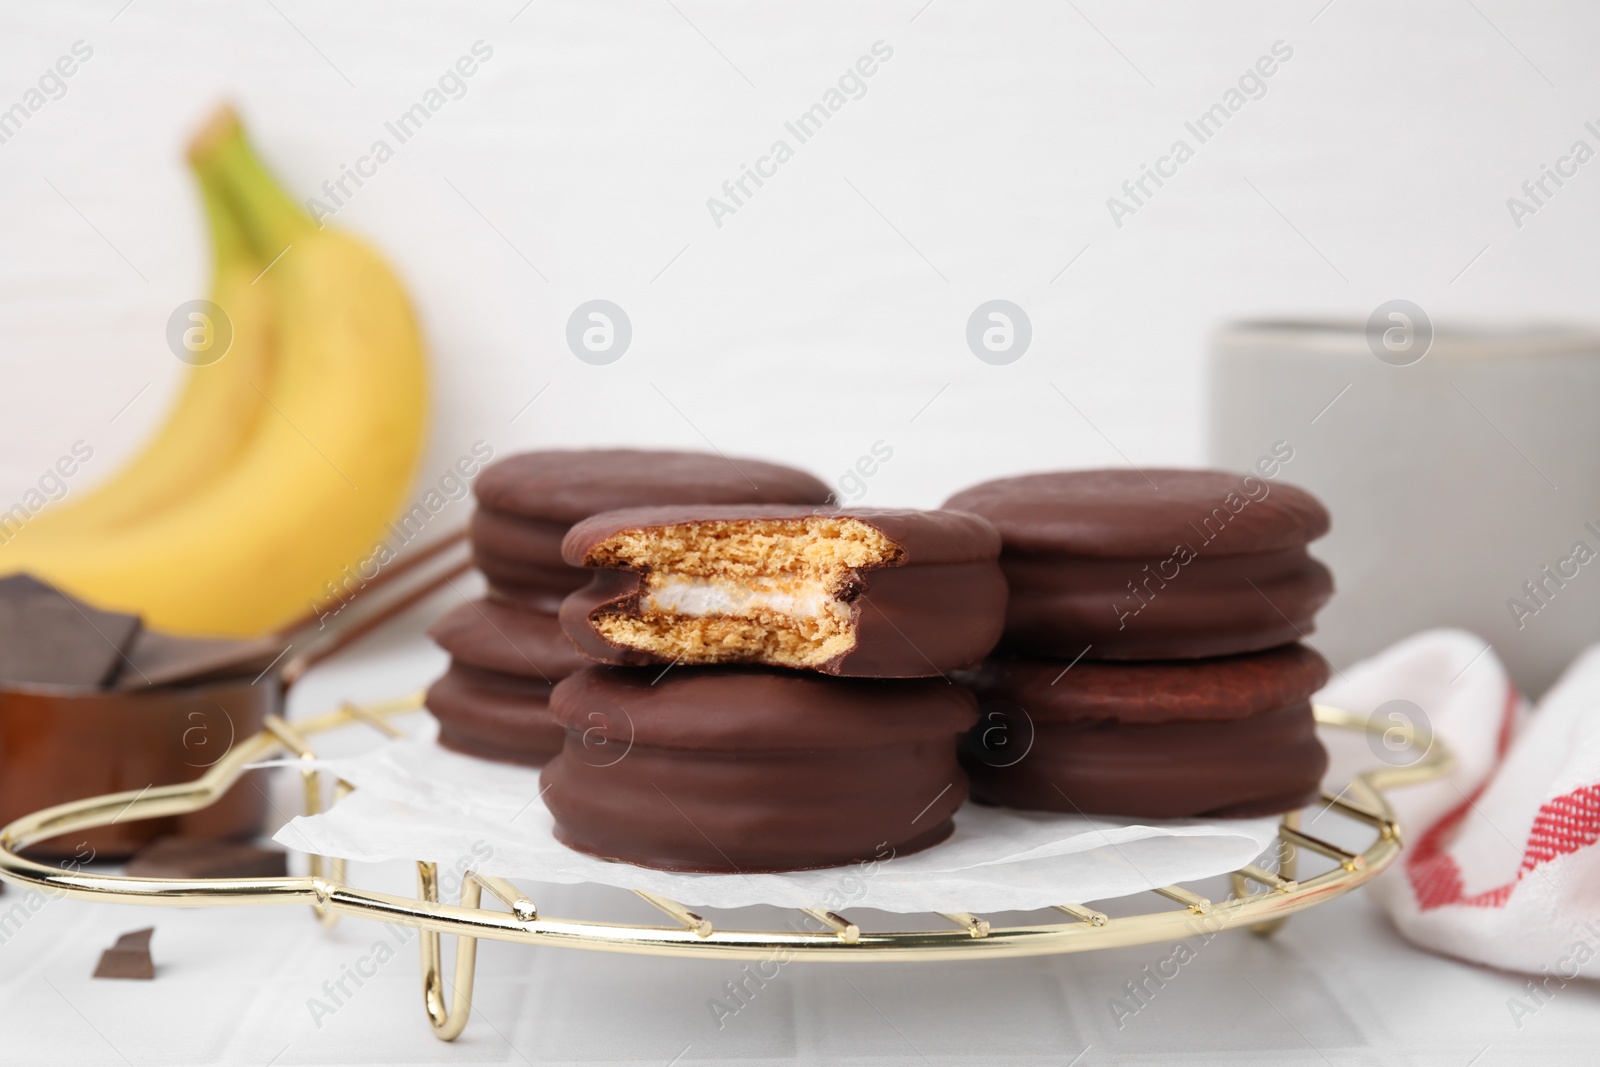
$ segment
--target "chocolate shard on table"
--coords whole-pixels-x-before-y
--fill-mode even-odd
[[[1204,660],[1127,663],[1083,661],[1070,666],[1058,661],[991,659],[973,680],[980,702],[980,722],[963,742],[962,759],[972,780],[972,796],[979,802],[1022,809],[1157,818],[1269,815],[1296,809],[1316,800],[1328,757],[1316,735],[1310,697],[1327,682],[1329,667],[1317,653],[1300,644],[1266,651]]]
[[[706,453],[625,449],[603,450],[545,450],[509,456],[486,467],[473,486],[478,505],[471,528],[475,560],[489,581],[493,594],[534,610],[556,613],[563,597],[586,584],[588,578],[562,561],[561,539],[571,525],[596,513],[632,506],[735,503],[821,505],[829,499],[829,488],[804,471],[761,461]]]
[[[124,658],[141,626],[138,616],[97,609],[28,574],[14,574],[0,579],[0,683],[92,687],[111,685],[123,666]]]
[[[130,877],[174,879],[250,878],[281,877],[287,874],[287,855],[283,850],[265,848],[241,842],[175,837],[157,838],[139,850],[127,864],[123,872]]]
[[[665,870],[746,873],[821,868],[910,853],[945,840],[968,788],[956,755],[957,740],[976,720],[976,701],[968,689],[936,679],[865,681],[757,667],[651,669],[591,667],[558,683],[550,707],[564,731],[564,749],[542,772],[546,802],[555,819],[557,837],[572,848],[601,857]]]
[[[977,664],[998,640],[1005,615],[1006,585],[997,560],[1001,541],[991,524],[964,512],[867,509],[840,511],[778,506],[725,505],[625,509],[594,516],[574,526],[562,545],[566,562],[595,569],[593,582],[563,601],[561,624],[582,653],[597,661],[618,665],[756,663],[854,677],[926,677]]]
[[[1262,477],[1203,470],[1073,470],[1008,478],[977,485],[953,496],[944,506],[972,511],[994,522],[1005,544],[1002,561],[1011,589],[1003,648],[1025,655],[1071,659],[1172,659],[1225,655],[1260,650],[1300,640],[1313,631],[1313,616],[1333,593],[1329,570],[1307,554],[1307,545],[1329,530],[1329,514],[1309,492]]]
[[[427,691],[424,704],[439,724],[438,742],[445,747],[464,754],[490,760],[539,766],[561,750],[565,731],[551,716],[549,705],[553,683],[455,662]]]
[[[94,978],[129,979],[149,980],[155,978],[155,969],[149,947],[154,928],[146,928],[121,935],[113,946],[104,951],[93,974]]]

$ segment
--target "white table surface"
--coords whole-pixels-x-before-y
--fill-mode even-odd
[[[348,921],[331,933],[320,932],[302,908],[178,910],[53,901],[1,950],[6,1028],[0,1059],[9,1064],[485,1064],[770,1062],[774,1063],[995,1064],[1063,1063],[1113,1063],[1418,1064],[1444,1067],[1593,1062],[1600,989],[1570,985],[1518,1030],[1505,1005],[1522,983],[1515,977],[1427,955],[1402,943],[1366,898],[1358,894],[1297,917],[1272,941],[1236,932],[1218,936],[1119,1031],[1106,1002],[1143,967],[1171,954],[1161,945],[1050,958],[952,964],[790,964],[719,1030],[706,1004],[741,965],[538,949],[488,942],[480,946],[474,1017],[462,1038],[448,1045],[431,1038],[422,1010],[413,941],[318,1027],[307,1002],[390,933],[386,927]],[[122,932],[153,924],[154,982],[90,979],[99,952]],[[555,886],[538,901],[552,913],[570,912],[583,891]],[[382,873],[399,889],[407,873],[398,867]]]
[[[349,920],[325,933],[304,908],[166,909],[51,900],[0,945],[0,1064],[114,1065],[705,1063],[1061,1064],[1144,1063],[1400,1064],[1489,1067],[1500,1064],[1592,1063],[1600,1019],[1600,986],[1569,984],[1518,1027],[1507,1004],[1527,979],[1429,955],[1401,941],[1373,902],[1360,892],[1297,916],[1271,941],[1238,932],[1214,937],[1121,1028],[1108,1003],[1145,968],[1173,954],[1163,945],[1036,959],[940,964],[789,964],[720,1029],[708,1005],[740,971],[740,963],[631,957],[484,942],[480,945],[474,1016],[462,1038],[448,1045],[432,1038],[422,1010],[415,938],[410,938],[331,1014],[313,1012],[313,998],[332,1004],[323,987],[395,935],[390,927]],[[344,698],[369,699],[407,692],[439,673],[443,656],[419,636],[437,601],[307,677],[292,697],[291,717],[312,714]],[[153,924],[157,978],[150,982],[91,979],[100,952],[124,932]],[[547,885],[534,894],[544,914],[596,914],[592,889]],[[354,869],[362,886],[414,893],[414,873],[400,863]],[[621,891],[603,890],[609,917],[650,921],[657,915]],[[282,777],[275,802],[292,813],[295,781]],[[358,739],[332,737],[318,747],[330,753]],[[0,899],[0,913],[22,900],[13,886]]]

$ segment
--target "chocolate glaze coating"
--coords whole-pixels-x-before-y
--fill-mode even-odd
[[[484,599],[460,605],[436,621],[427,634],[459,664],[553,683],[582,668],[586,662],[566,636],[555,616],[526,610],[501,601]]]
[[[534,563],[512,557],[501,556],[474,546],[473,561],[494,589],[505,593],[507,599],[516,600],[536,609],[552,613],[559,609],[559,600],[587,583],[589,576],[584,570],[560,563],[548,564]],[[547,601],[557,606],[547,609],[539,606]]]
[[[858,590],[852,600],[856,646],[815,669],[846,677],[901,678],[929,677],[976,664],[998,641],[1005,609],[1006,586],[998,565],[999,539],[992,526],[977,516],[959,512],[886,509],[863,509],[825,513],[857,519],[878,529],[902,551],[894,564],[857,570],[852,580]],[[569,596],[560,608],[563,627],[583,654],[599,662],[621,665],[645,665],[667,661],[654,653],[613,645],[596,630],[591,621],[598,613],[637,612],[644,572],[600,569],[588,587]],[[704,506],[624,509],[595,516],[574,526],[564,541],[564,557],[574,565],[588,562],[596,546],[623,530],[715,520],[797,518],[823,512],[796,507]]]
[[[1302,703],[1248,718],[1214,722],[1184,722],[1131,726],[1112,723],[1036,724],[1031,753],[1014,766],[993,767],[968,749],[962,753],[971,778],[973,798],[979,802],[1022,809],[1151,818],[1240,817],[1280,813],[1314,802],[1328,757],[1316,737],[1309,703]]]
[[[1205,523],[1210,518],[1215,535],[1204,548],[1207,555],[1241,555],[1301,547],[1327,533],[1330,521],[1326,509],[1311,494],[1294,486],[1249,475],[1195,469],[1113,469],[1052,472],[1000,479],[975,485],[952,496],[943,506],[981,514],[998,528],[1009,552],[1058,556],[1121,559],[1166,556],[1178,542],[1206,542]],[[1229,496],[1249,503],[1236,509],[1228,506]]]
[[[711,453],[617,449],[613,450],[545,450],[509,456],[486,467],[475,481],[474,492],[481,506],[527,519],[570,524],[602,511],[642,505],[689,503],[762,503],[823,504],[830,496],[829,488],[815,477],[793,468],[751,459],[731,459]]]
[[[565,748],[545,768],[542,778],[559,839],[581,852],[662,869],[727,873],[793,870],[842,865],[887,854],[906,854],[945,839],[966,793],[966,778],[956,759],[956,739],[977,717],[972,693],[941,681],[851,681],[759,668],[675,668],[651,684],[659,672],[590,667],[557,685],[551,712],[567,729]]]
[[[1005,479],[976,486],[953,496],[947,506],[969,508],[994,521],[1006,542],[1001,561],[1011,589],[1003,648],[1022,655],[1099,659],[1157,659],[1217,656],[1260,650],[1300,639],[1314,630],[1314,614],[1333,593],[1328,569],[1305,553],[1305,544],[1328,530],[1328,514],[1312,496],[1293,486],[1213,471],[1151,470],[1062,472]]]
[[[1001,558],[1010,591],[1003,647],[1019,654],[1074,658],[1088,646],[1087,659],[1169,659],[1206,657],[1256,651],[1299,640],[1315,631],[1314,615],[1333,594],[1332,574],[1302,548],[1250,555],[1209,557],[1202,553],[1180,567],[1158,560],[1056,559],[1022,556]]]
[[[454,665],[426,691],[425,706],[439,723],[439,743],[448,748],[483,759],[538,766],[561,750],[566,731],[551,717],[549,699],[553,687],[547,683],[458,664]]]
[[[744,501],[819,504],[828,499],[828,487],[803,471],[753,460],[730,460],[711,454],[636,450],[552,450],[513,455],[486,467],[473,487],[479,503],[470,530],[475,562],[487,579],[495,596],[537,612],[558,613],[562,598],[588,584],[588,575],[562,561],[561,540],[573,522],[608,509],[649,504]]]
[[[474,549],[499,558],[552,567],[565,567],[561,552],[561,543],[571,523],[526,518],[480,505],[470,519],[469,534]]]
[[[690,751],[718,751],[735,754],[756,750],[854,750],[961,734],[975,721],[976,700],[966,688],[939,680],[844,680],[755,666],[677,667],[668,672],[589,666],[560,683],[552,697],[552,715],[568,729],[594,730],[611,740]]]
[[[1033,721],[1051,723],[1113,722],[1130,725],[1246,718],[1304,701],[1327,683],[1331,669],[1321,655],[1306,645],[1292,644],[1261,652],[1199,661],[1120,663],[1079,662],[1066,671],[1062,662],[994,657],[968,680],[980,698],[1006,700],[1026,708]]]
[[[992,660],[974,681],[981,698],[980,723],[963,741],[962,760],[971,775],[974,800],[1025,809],[1156,818],[1272,814],[1314,801],[1328,757],[1316,737],[1309,697],[1327,681],[1328,669],[1321,657],[1301,645],[1201,662],[1122,664],[1079,663],[1063,676],[1060,662]]]
[[[488,583],[487,599],[506,604],[526,611],[553,616],[558,615],[563,601],[569,593],[548,585],[521,585],[513,583],[497,582],[491,578]],[[579,571],[580,578],[588,578],[586,573]]]

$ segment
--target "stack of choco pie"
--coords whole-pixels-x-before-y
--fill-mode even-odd
[[[977,699],[942,675],[980,663],[1001,637],[1006,593],[997,531],[979,516],[954,511],[848,510],[740,505],[637,508],[597,515],[574,526],[563,541],[565,562],[591,568],[593,582],[566,597],[560,612],[563,627],[584,655],[603,664],[578,671],[555,686],[549,707],[566,732],[564,748],[543,770],[545,797],[559,840],[587,854],[668,870],[730,873],[821,868],[916,851],[945,839],[969,790],[958,757],[959,740],[977,721]]]
[[[549,701],[553,686],[586,663],[562,631],[556,615],[565,596],[588,583],[589,574],[562,561],[561,542],[571,525],[598,512],[637,505],[755,502],[794,505],[820,504],[828,498],[827,485],[802,471],[772,464],[703,453],[627,450],[551,450],[512,455],[485,468],[473,486],[478,505],[470,529],[474,560],[489,582],[487,595],[450,611],[429,632],[451,658],[450,669],[428,690],[426,705],[439,723],[439,743],[459,752],[494,760],[539,766],[561,748],[566,731],[550,716]]]
[[[1325,661],[1300,641],[1333,589],[1329,573],[1305,548],[1330,527],[1326,510],[1304,490],[1273,482],[1277,461],[1265,460],[1256,474],[1187,470],[1105,470],[1049,473],[991,481],[957,493],[945,505],[984,515],[1000,530],[1010,598],[1002,646],[973,678],[984,718],[962,745],[976,801],[1025,809],[1146,817],[1252,816],[1287,811],[1314,801],[1327,758],[1315,735],[1310,696],[1328,680]]]

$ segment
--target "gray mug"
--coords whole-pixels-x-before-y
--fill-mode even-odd
[[[1310,642],[1342,666],[1421,629],[1440,626],[1464,627],[1491,644],[1524,692],[1535,696],[1551,684],[1579,650],[1600,640],[1600,331],[1555,326],[1494,329],[1433,327],[1419,307],[1394,300],[1361,322],[1263,321],[1229,324],[1213,335],[1209,373],[1210,459],[1217,467],[1244,470],[1280,441],[1293,450],[1279,477],[1316,493],[1333,513],[1332,532],[1311,548],[1333,571],[1337,589]]]

